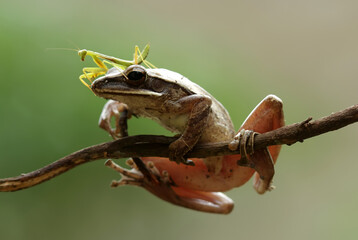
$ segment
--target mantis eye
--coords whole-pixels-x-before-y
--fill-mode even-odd
[[[146,80],[147,76],[147,74],[144,68],[137,66],[133,66],[135,67],[129,68],[128,67],[127,72],[126,74],[127,78],[127,82],[130,84],[135,85],[137,86],[141,84]]]

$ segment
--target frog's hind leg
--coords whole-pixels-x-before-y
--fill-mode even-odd
[[[257,192],[261,194],[266,192],[268,190],[272,189],[271,184],[274,173],[274,167],[273,165],[276,161],[280,151],[281,146],[271,146],[267,148],[261,149],[254,152],[250,150],[253,146],[253,139],[255,135],[254,133],[264,133],[284,126],[283,102],[277,97],[273,95],[268,95],[257,105],[244,122],[240,128],[235,140],[228,146],[233,149],[244,146],[243,152],[247,152],[247,157],[244,153],[238,163],[239,165],[251,167],[255,169],[256,171],[254,179],[254,187]]]
[[[209,192],[199,191],[187,189],[180,187],[172,187],[172,188],[177,196],[177,201],[172,203],[188,208],[200,211],[214,213],[227,214],[231,212],[234,206],[234,204],[232,200],[224,194],[220,192]]]
[[[105,164],[120,173],[122,178],[118,181],[113,181],[111,185],[113,187],[128,185],[133,185],[142,187],[158,197],[173,204],[192,209],[205,212],[226,214],[231,212],[234,204],[232,200],[222,193],[218,192],[208,192],[196,191],[176,186],[166,171],[159,172],[152,161],[147,161],[143,162],[141,158],[133,158],[126,162],[132,169],[126,169],[121,167],[109,159]]]

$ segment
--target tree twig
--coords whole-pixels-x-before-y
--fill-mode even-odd
[[[77,166],[85,163],[100,159],[115,158],[140,157],[151,156],[168,157],[168,145],[177,138],[152,135],[138,135],[136,136],[125,137],[121,139],[92,146],[73,153],[42,168],[32,172],[15,177],[0,179],[0,192],[15,191],[31,187],[48,180]],[[268,132],[262,134],[256,135],[254,143],[255,149],[259,149],[271,145],[280,145],[285,144],[290,145],[321,134],[336,130],[358,121],[358,104],[348,108],[317,120],[308,119],[302,122],[290,125]],[[228,142],[222,142],[213,144],[200,144],[187,154],[188,157],[203,157],[224,155],[239,154],[239,150],[233,151],[228,149]]]

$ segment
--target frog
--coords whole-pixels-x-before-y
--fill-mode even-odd
[[[104,107],[100,116],[99,126],[109,133],[115,140],[124,136],[126,131],[120,123],[113,127],[111,121],[114,117],[117,121],[124,116],[127,120],[132,116],[150,118],[178,136],[169,146],[169,158],[157,157],[133,157],[127,161],[128,168],[123,168],[110,159],[105,164],[120,173],[122,179],[112,182],[112,187],[129,185],[142,187],[161,199],[176,205],[203,212],[226,214],[230,213],[234,206],[234,201],[222,193],[243,185],[253,177],[253,186],[257,193],[262,194],[273,189],[272,180],[275,172],[274,167],[282,146],[271,146],[254,151],[254,139],[256,135],[277,129],[285,125],[282,100],[273,94],[267,95],[252,111],[236,133],[232,120],[228,112],[220,102],[200,86],[179,73],[163,68],[147,68],[139,64],[138,57],[135,53],[134,61],[125,65],[121,62],[113,64],[113,56],[109,62],[113,67],[108,69],[102,64],[103,76],[97,77],[97,70],[94,76],[94,81],[87,85],[95,95],[108,100]],[[186,155],[198,144],[214,143],[229,142],[228,148],[233,151],[240,148],[240,154],[234,154],[222,156],[212,156],[204,158],[187,158]],[[105,55],[96,54],[96,65],[103,63],[98,58],[110,59]],[[144,62],[143,56],[140,62]]]

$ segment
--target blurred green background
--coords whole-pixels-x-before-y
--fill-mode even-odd
[[[268,94],[275,94],[283,99],[287,124],[301,121],[310,116],[318,118],[357,103],[358,76],[358,2],[345,0],[286,1],[282,0],[264,1],[122,1],[54,1],[36,0],[30,1],[0,0],[0,153],[0,178],[14,176],[37,169],[72,152],[91,145],[110,140],[109,136],[97,127],[97,120],[105,100],[96,97],[77,80],[82,68],[94,64],[89,60],[83,63],[74,51],[52,50],[48,48],[85,48],[127,59],[131,58],[135,43],[143,47],[148,41],[151,45],[150,61],[157,66],[177,71],[208,90],[227,107],[237,128],[257,103]],[[111,180],[120,178],[117,174],[103,165],[103,160],[84,165],[36,187],[12,193],[0,193],[0,239],[258,239],[358,239],[357,147],[358,127],[353,125],[344,129],[308,140],[283,149],[277,165],[275,180],[276,190],[262,196],[255,193],[250,183],[227,193],[236,203],[234,211],[228,216],[201,213],[177,207],[160,200],[140,188],[127,187],[112,190],[109,186]],[[168,134],[162,128],[148,120],[130,120],[130,134]]]

